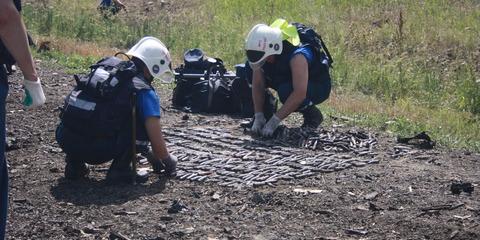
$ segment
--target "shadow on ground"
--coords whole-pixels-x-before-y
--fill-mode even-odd
[[[53,185],[50,190],[56,200],[70,203],[81,206],[90,205],[99,205],[99,206],[115,204],[120,204],[137,199],[144,196],[148,196],[158,194],[163,192],[168,181],[168,178],[160,178],[148,184],[134,184],[113,185],[109,184],[104,180],[98,180],[90,178],[74,181],[69,181],[62,177],[63,178],[58,179],[57,184]]]

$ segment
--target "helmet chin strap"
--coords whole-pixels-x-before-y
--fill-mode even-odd
[[[145,78],[148,82],[149,84],[153,81],[154,77],[150,74],[149,69],[146,67],[144,67],[143,70],[143,74]]]
[[[153,82],[154,78],[155,77],[151,76],[145,80],[149,81],[147,82],[150,84]]]

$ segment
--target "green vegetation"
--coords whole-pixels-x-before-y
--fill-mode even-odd
[[[66,68],[66,73],[73,74],[84,72],[93,63],[99,60],[92,56],[82,56],[75,54],[65,54],[59,51],[53,50],[55,51],[50,51],[42,53],[33,53],[34,57],[42,59],[51,60],[49,63],[58,64]]]
[[[377,104],[355,109],[344,108],[329,101],[327,110],[334,115],[362,116],[358,124],[383,128],[387,121],[394,120],[394,124],[390,124],[385,128],[395,133],[408,134],[422,130],[430,132],[446,146],[463,147],[480,151],[480,41],[480,4],[475,0],[451,1],[444,0],[432,1],[413,1],[368,0],[356,1],[332,0],[270,0],[260,1],[248,0],[240,1],[218,0],[194,1],[169,1],[165,7],[154,12],[143,13],[143,6],[134,7],[137,1],[128,2],[131,10],[118,16],[104,17],[96,10],[96,3],[91,1],[77,1],[43,0],[24,7],[26,26],[36,35],[58,38],[68,38],[96,43],[125,50],[144,35],[156,36],[166,43],[175,59],[175,65],[179,64],[184,51],[189,48],[199,47],[205,50],[208,55],[222,58],[230,66],[244,61],[243,44],[244,38],[253,25],[260,22],[269,23],[278,17],[301,22],[314,26],[322,35],[334,57],[335,62],[332,74],[336,91],[344,105],[351,105],[352,101],[374,98]],[[348,99],[362,93],[365,98]],[[70,62],[74,60],[58,59],[59,62]]]

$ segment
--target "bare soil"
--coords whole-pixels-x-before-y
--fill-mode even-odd
[[[444,150],[438,147],[431,150],[410,148],[405,154],[395,154],[396,139],[381,133],[373,133],[379,143],[375,146],[375,158],[378,163],[326,173],[318,172],[309,177],[284,180],[256,187],[251,185],[221,186],[221,182],[169,179],[152,175],[147,183],[123,186],[109,186],[104,181],[106,165],[90,167],[91,171],[88,179],[75,182],[66,181],[63,176],[64,166],[64,155],[54,139],[54,132],[58,119],[58,113],[64,97],[73,87],[73,78],[59,70],[40,63],[40,73],[48,101],[42,108],[31,111],[24,110],[21,104],[21,78],[18,73],[10,78],[10,92],[7,105],[7,132],[9,143],[7,155],[10,178],[10,197],[8,227],[8,239],[374,239],[480,239],[480,199],[478,194],[480,154],[476,153]],[[171,89],[164,88],[159,90],[164,108],[162,120],[165,132],[175,133],[193,127],[200,129],[218,128],[242,139],[250,138],[239,126],[240,119],[224,115],[189,114],[187,121],[184,113],[170,108]],[[457,180],[472,183],[475,188],[472,194],[462,193],[454,196],[450,189],[452,182]],[[188,149],[193,143],[182,145],[171,140],[168,145],[178,154],[181,149]],[[198,141],[195,150],[199,156],[207,152],[216,152]],[[313,150],[285,147],[297,153],[302,152],[316,154]],[[178,168],[186,170],[188,159],[181,161]],[[298,123],[288,122],[289,127],[295,127]],[[331,130],[333,126],[323,126],[327,130]]]
[[[7,125],[10,196],[7,239],[480,239],[480,198],[478,193],[480,181],[480,154],[462,151],[453,151],[437,147],[431,150],[424,150],[413,147],[400,148],[395,138],[383,133],[362,130],[376,137],[374,163],[359,167],[349,167],[328,173],[316,172],[307,177],[297,177],[257,186],[248,184],[223,187],[221,175],[211,171],[206,181],[173,179],[151,175],[148,182],[136,185],[112,186],[104,183],[105,171],[109,165],[93,166],[87,179],[75,182],[66,181],[63,176],[65,156],[54,139],[54,132],[59,120],[58,115],[65,96],[73,87],[73,78],[58,68],[39,63],[39,71],[47,98],[46,106],[27,112],[21,105],[21,76],[16,74],[10,78],[10,93],[7,104]],[[221,129],[225,133],[244,141],[243,149],[253,141],[263,141],[244,134],[238,124],[242,119],[223,115],[186,114],[171,108],[171,88],[158,89],[164,109],[162,121],[170,149],[178,155],[189,153],[180,161],[179,167],[184,173],[192,170],[192,156],[231,155],[240,159],[247,158],[227,152],[235,147],[234,141],[224,149],[201,141],[175,140],[175,134],[189,129]],[[141,5],[126,1],[130,16],[165,9],[172,14],[177,10],[194,6],[196,2],[182,1],[139,1]],[[324,151],[276,145],[277,151],[291,152],[301,156],[320,156]],[[472,183],[475,188],[472,193],[452,194],[451,187],[454,181]],[[348,132],[350,128],[342,129],[339,117],[338,122],[323,127],[325,131]],[[342,161],[344,154],[333,152],[328,161]],[[299,126],[297,114],[285,123],[290,127]],[[257,166],[268,166],[261,158]],[[263,152],[263,157],[268,157],[268,152]]]

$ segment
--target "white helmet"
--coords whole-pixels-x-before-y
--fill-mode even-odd
[[[282,50],[282,31],[278,28],[271,27],[267,25],[263,24],[258,24],[253,27],[247,36],[245,46],[246,53],[248,61],[252,69],[257,69],[261,67],[264,63],[267,57],[271,55],[277,54],[281,54]]]
[[[168,83],[173,82],[173,74],[170,67],[171,62],[171,58],[168,50],[164,44],[158,39],[154,37],[148,37],[143,38],[130,49],[126,54],[132,56],[136,57],[143,61],[150,73],[154,78],[158,78],[162,81]]]

